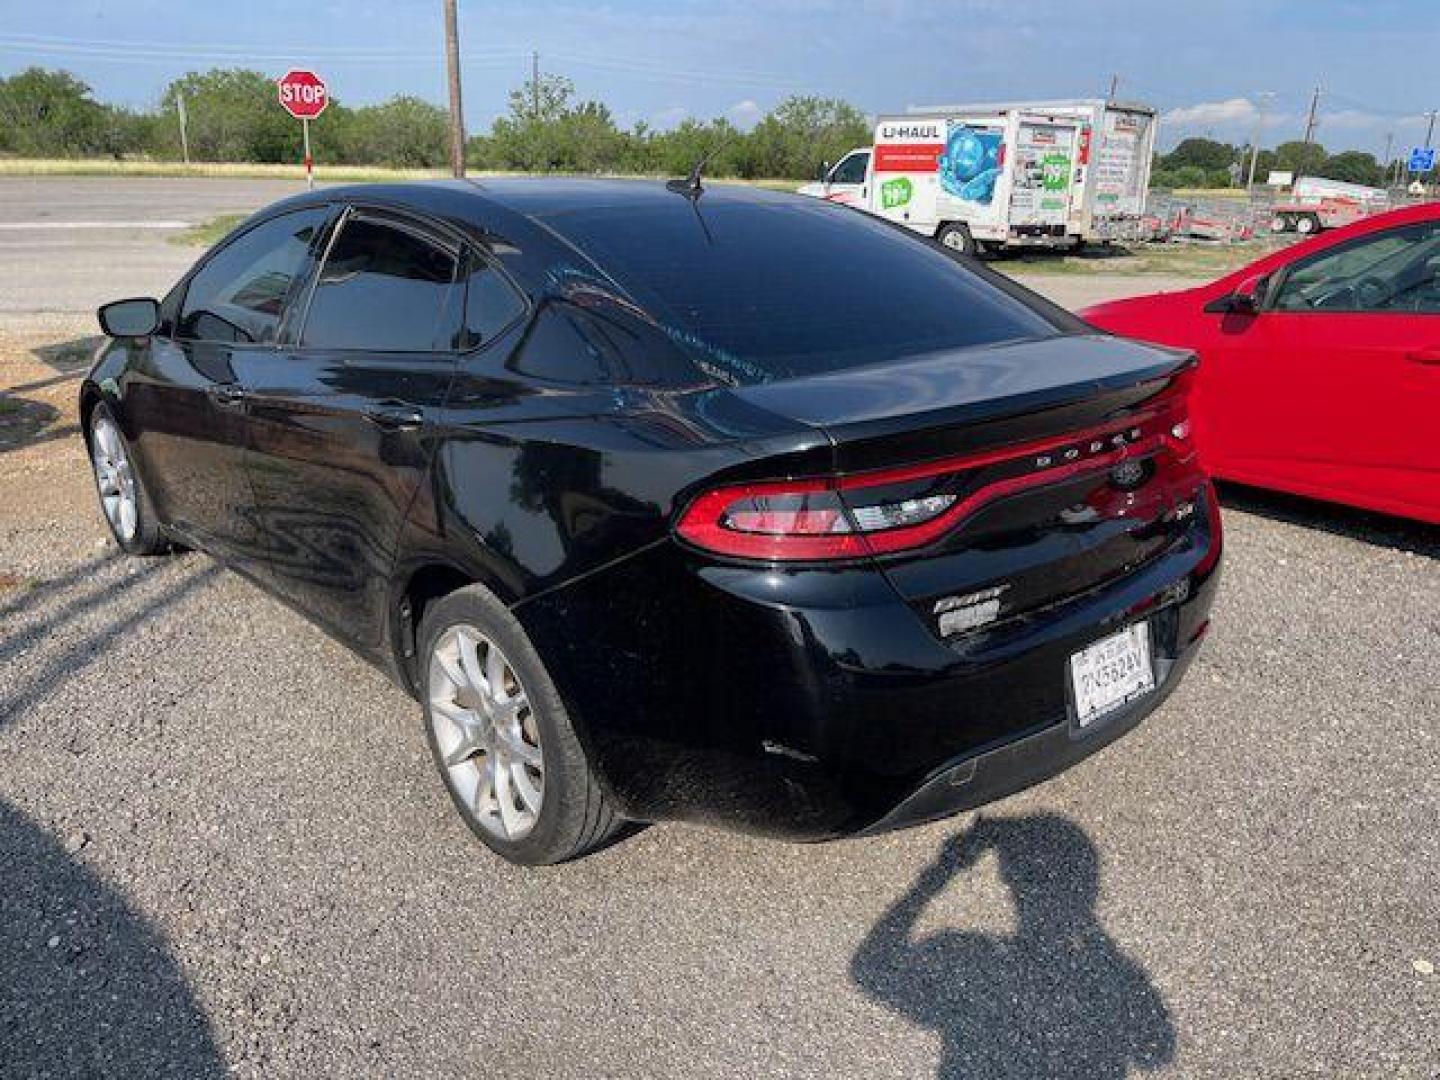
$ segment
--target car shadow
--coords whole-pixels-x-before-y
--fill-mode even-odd
[[[1440,559],[1440,527],[1388,515],[1224,481],[1216,483],[1222,507],[1269,518],[1273,520],[1315,529],[1382,547]]]
[[[1154,1069],[1174,1060],[1177,1034],[1164,999],[1141,965],[1126,954],[1099,924],[1094,907],[1099,891],[1100,854],[1083,831],[1065,818],[1044,814],[1017,818],[978,818],[969,829],[946,840],[937,857],[869,932],[851,961],[851,978],[868,997],[943,1038],[940,1078],[1019,1077],[1124,1078],[1132,1068]],[[1000,876],[1013,895],[1017,929],[1012,936],[952,928],[918,936],[917,925],[929,905],[957,878],[990,851],[997,857]]]
[[[32,348],[29,354],[56,374],[31,379],[19,384],[0,387],[0,454],[75,435],[80,431],[75,419],[72,384],[78,384],[91,363],[96,347],[103,339],[95,335]]]
[[[116,892],[7,801],[0,799],[0,984],[0,1076],[222,1077],[229,1074],[206,1018],[160,933]],[[83,835],[71,847],[84,845]]]

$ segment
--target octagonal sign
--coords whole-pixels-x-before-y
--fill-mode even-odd
[[[278,96],[281,106],[294,117],[304,120],[313,119],[322,113],[328,105],[328,92],[325,82],[311,70],[290,70],[277,81]]]

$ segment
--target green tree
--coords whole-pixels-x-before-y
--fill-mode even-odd
[[[1172,170],[1192,166],[1207,170],[1224,170],[1237,159],[1239,151],[1232,145],[1205,138],[1192,137],[1183,140],[1168,154],[1161,159],[1163,169]]]
[[[1316,175],[1331,179],[1372,186],[1382,186],[1384,181],[1383,168],[1372,154],[1358,151],[1347,151],[1327,157]]]
[[[749,177],[810,178],[816,175],[823,161],[834,162],[854,147],[868,143],[871,134],[863,113],[842,100],[796,95],[784,101],[758,123],[747,139],[748,146],[741,174]]]
[[[397,96],[382,104],[350,110],[341,120],[344,128],[341,152],[345,160],[403,168],[430,168],[442,166],[448,161],[449,136],[448,117],[446,109],[412,96]],[[329,118],[328,110],[321,120]]]
[[[1305,175],[1318,175],[1327,158],[1324,148],[1318,144],[1296,140],[1280,144],[1275,151],[1277,169],[1293,172],[1297,177]]]
[[[33,67],[0,81],[0,149],[28,157],[71,157],[110,152],[115,144],[113,128],[117,123],[113,112],[92,99],[90,87],[69,73]]]
[[[744,135],[729,121],[722,118],[706,121],[687,118],[674,128],[654,135],[651,140],[653,159],[652,171],[671,177],[685,177],[698,162],[706,158],[705,173],[711,176],[734,176],[739,174],[746,161]]]
[[[162,108],[173,118],[179,96],[184,95],[188,119],[188,134],[191,158],[202,161],[297,162],[303,153],[300,124],[278,106],[274,79],[262,73],[243,69],[214,69],[201,73],[192,72],[170,83],[162,98]],[[179,135],[172,125],[164,134],[163,152],[170,157],[179,157]],[[312,134],[323,140],[322,130],[338,107],[332,102],[324,115],[312,123]]]

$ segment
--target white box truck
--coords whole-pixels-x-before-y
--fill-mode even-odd
[[[1074,247],[1084,243],[1138,236],[1145,208],[1156,128],[1156,113],[1149,106],[1093,100],[914,107],[906,115],[879,118],[873,146],[850,151],[819,183],[802,186],[802,193],[854,205],[965,250],[1026,246]]]

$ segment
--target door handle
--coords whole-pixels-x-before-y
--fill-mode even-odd
[[[364,414],[367,420],[384,430],[411,430],[421,427],[424,421],[424,414],[420,409],[406,406],[378,405],[365,409]]]
[[[1410,351],[1407,355],[1407,359],[1414,363],[1432,366],[1440,366],[1440,346]]]
[[[213,384],[208,389],[208,394],[215,403],[221,406],[232,407],[240,405],[245,400],[245,391],[238,384]]]

